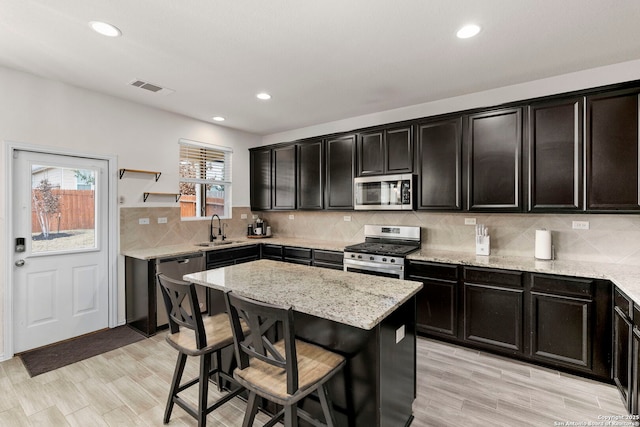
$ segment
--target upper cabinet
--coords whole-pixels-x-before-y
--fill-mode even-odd
[[[326,186],[325,209],[346,210],[353,209],[353,191],[354,167],[356,148],[356,135],[348,135],[340,137],[330,138],[326,140]]]
[[[470,115],[467,119],[466,146],[467,152],[467,193],[469,210],[510,211],[521,211],[521,167],[522,145],[522,113],[520,108],[510,108]]]
[[[272,148],[272,178],[273,182],[272,189],[272,209],[277,210],[292,210],[296,208],[296,150],[297,146],[294,144],[285,146]]]
[[[324,144],[322,140],[315,140],[298,144],[297,152],[298,180],[297,202],[299,209],[310,210],[324,209]]]
[[[462,120],[459,116],[451,119],[441,120],[419,124],[417,128],[417,161],[418,185],[417,190],[418,208],[428,210],[462,210]]]
[[[250,204],[252,210],[266,210],[271,209],[271,148],[250,149]]]
[[[583,191],[583,122],[584,102],[582,97],[548,102],[536,103],[529,106],[529,211],[575,211],[583,209],[582,197]]]
[[[413,134],[411,125],[406,127],[391,128],[362,133],[359,136],[357,152],[357,162],[358,176],[409,173],[413,172]]]
[[[611,92],[587,97],[586,148],[586,202],[588,210],[597,211],[635,211],[640,209],[638,178],[639,133],[638,133],[639,119],[638,115],[639,89],[628,91]]]

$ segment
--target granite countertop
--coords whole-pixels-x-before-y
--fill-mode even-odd
[[[492,256],[477,256],[471,253],[429,250],[423,249],[408,255],[407,259],[423,261],[501,269],[534,272],[555,275],[592,278],[609,280],[640,305],[640,266],[567,260],[556,260],[544,261],[526,257]]]
[[[407,259],[412,260],[483,267],[510,270],[537,272],[547,274],[611,280],[620,289],[640,305],[640,266],[621,264],[601,263],[581,261],[561,260],[543,261],[527,257],[503,256],[477,256],[473,253],[423,249],[409,255]],[[251,239],[245,237],[236,239],[229,239],[234,243],[212,247],[198,247],[193,243],[189,243],[153,248],[123,251],[123,255],[146,260],[182,255],[202,251],[218,250],[260,243],[267,243],[327,250],[342,251],[346,245],[359,242],[346,242],[299,238],[277,238]]]
[[[199,252],[204,252],[264,243],[326,250],[343,251],[345,246],[353,243],[347,243],[335,241],[298,238],[251,238],[243,237],[241,238],[231,238],[226,241],[231,243],[220,244],[215,246],[199,246],[195,243],[186,243],[148,248],[127,250],[121,251],[121,255],[144,260],[149,260],[177,256]]]
[[[199,284],[224,291],[230,290],[247,297],[273,304],[291,306],[296,311],[345,324],[370,331],[374,327],[422,288],[422,282],[394,279],[316,267],[312,267],[269,260],[260,260],[233,266],[184,275],[184,279]]]

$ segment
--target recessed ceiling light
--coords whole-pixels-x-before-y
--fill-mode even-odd
[[[263,92],[261,93],[259,93],[255,96],[259,99],[263,100],[267,100],[271,99],[271,95],[267,93]]]
[[[110,37],[117,37],[122,34],[120,30],[116,27],[110,24],[104,22],[98,21],[92,21],[88,24],[93,30],[102,35]]]
[[[216,116],[212,118],[214,121],[221,122],[225,120],[225,118],[220,116]]]
[[[457,33],[456,32],[457,37],[463,39],[470,38],[475,36],[481,31],[481,27],[477,25],[473,24],[469,24],[471,25],[466,25],[459,29]]]

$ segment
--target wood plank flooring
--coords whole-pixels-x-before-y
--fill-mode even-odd
[[[556,422],[588,423],[601,421],[597,417],[608,415],[624,415],[625,411],[615,387],[496,356],[422,338],[418,338],[418,396],[414,404],[414,427],[437,426],[554,426]],[[177,353],[165,342],[162,334],[33,378],[29,377],[18,357],[0,364],[0,426],[161,426],[166,399]],[[208,426],[241,426],[245,402],[235,399],[208,415]],[[197,422],[176,405],[169,426],[195,426]],[[185,378],[197,376],[197,363],[191,357],[185,372]],[[262,425],[267,418],[260,413],[254,425]],[[195,402],[197,393],[195,389],[187,397]],[[216,391],[214,386],[210,393],[215,397]]]

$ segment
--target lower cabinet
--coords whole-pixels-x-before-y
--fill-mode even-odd
[[[410,262],[408,269],[408,280],[414,280],[423,282],[423,288],[417,295],[417,318],[416,327],[418,331],[448,338],[455,338],[458,334],[458,320],[457,299],[459,270],[458,266],[423,262]]]
[[[463,296],[464,302],[464,326],[463,337],[464,341],[501,350],[513,354],[522,354],[524,341],[524,302],[523,273],[471,268],[464,268]]]
[[[259,245],[252,245],[248,246],[243,246],[234,248],[213,250],[206,253],[206,269],[212,269],[260,259],[260,249]]]
[[[613,292],[614,307],[613,316],[613,347],[612,370],[613,380],[620,393],[623,403],[629,412],[632,408],[632,395],[634,347],[633,342],[634,327],[633,322],[633,301],[617,288]]]
[[[266,244],[262,244],[261,255],[261,259],[269,259],[273,260],[282,261],[283,257],[283,247],[280,245]]]
[[[293,263],[306,265],[311,266],[312,264],[312,249],[308,248],[294,247],[285,246],[283,249],[283,261]]]
[[[417,332],[428,336],[513,357],[602,380],[611,381],[612,333],[612,284],[607,281],[476,267],[467,267],[411,260],[408,265],[408,279],[421,281],[424,286],[417,296]],[[636,334],[640,344],[640,325]]]
[[[630,413],[636,415],[640,414],[640,377],[639,373],[640,365],[640,308],[634,304],[633,313],[632,346],[631,381],[630,385],[631,389],[631,394],[629,399],[630,403]]]
[[[313,249],[313,266],[333,269],[342,270],[343,266],[344,255],[343,251],[331,251],[327,250]]]

